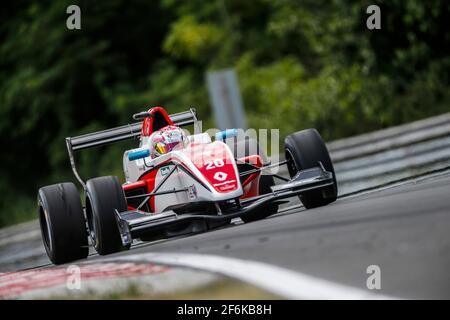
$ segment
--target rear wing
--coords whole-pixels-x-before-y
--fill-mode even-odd
[[[71,151],[76,151],[88,148],[100,146],[113,143],[124,140],[136,138],[140,136],[142,125],[142,121],[114,128],[73,137],[66,138],[67,144]],[[175,126],[185,126],[193,124],[197,121],[196,111],[193,107],[188,111],[177,113],[169,116]]]
[[[78,181],[85,187],[85,183],[81,178],[76,168],[74,152],[84,149],[106,145],[125,140],[138,138],[141,135],[142,121],[109,129],[86,134],[74,137],[66,137],[66,144],[72,169]],[[186,126],[196,124],[198,119],[197,118],[196,109],[191,108],[187,111],[169,115],[169,116],[174,125],[179,126]]]

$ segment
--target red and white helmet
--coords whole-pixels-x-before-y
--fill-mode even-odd
[[[154,158],[167,153],[177,148],[181,148],[186,140],[186,136],[183,130],[176,126],[168,125],[157,131],[152,134],[149,139],[149,145],[152,159]]]

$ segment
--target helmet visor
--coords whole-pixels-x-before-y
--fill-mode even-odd
[[[164,143],[160,142],[158,142],[157,144],[156,142],[155,148],[156,152],[160,154],[164,154],[168,152],[168,148],[167,147]]]

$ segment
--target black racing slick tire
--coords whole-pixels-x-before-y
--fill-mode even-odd
[[[261,156],[263,164],[266,165],[270,162],[269,161],[264,151],[260,146],[256,139],[248,136],[245,136],[239,139],[236,139],[235,143],[231,145],[233,153],[236,158],[245,157],[251,155],[257,154]],[[259,210],[241,216],[241,220],[247,223],[263,219],[278,212],[278,204],[271,203]],[[275,185],[274,177],[271,175],[261,175],[259,179],[259,195],[267,194],[271,192],[271,186]]]
[[[90,234],[95,250],[101,255],[109,254],[121,251],[129,248],[122,245],[120,233],[116,222],[115,211],[122,212],[127,210],[127,204],[122,187],[117,177],[107,176],[90,179],[86,182],[86,213]]]
[[[40,188],[38,192],[38,211],[42,237],[45,249],[50,260],[55,264],[60,264],[86,258],[89,252],[88,241],[88,235],[79,193],[76,187],[73,183],[61,183]]]
[[[319,166],[319,161],[327,171],[333,174],[334,185],[324,188],[306,192],[300,195],[300,199],[305,208],[309,209],[326,205],[333,202],[337,199],[337,185],[333,165],[327,148],[322,138],[316,129],[307,129],[288,135],[285,140],[285,156],[288,161],[288,169],[291,179],[299,170],[303,170]]]
[[[273,203],[269,203],[261,209],[241,216],[241,220],[247,223],[263,219],[269,216],[277,213],[279,208],[278,204]],[[266,194],[272,192],[271,186],[275,185],[274,177],[271,175],[261,175],[259,182],[259,194],[261,195]]]

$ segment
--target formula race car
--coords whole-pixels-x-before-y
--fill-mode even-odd
[[[285,159],[277,163],[270,163],[255,138],[239,135],[237,129],[230,129],[216,133],[213,141],[209,134],[198,131],[190,136],[182,127],[192,125],[197,128],[198,122],[195,109],[169,116],[162,107],[155,107],[132,116],[136,122],[128,125],[65,139],[70,161],[75,176],[83,188],[85,205],[80,200],[80,193],[74,184],[69,182],[56,184],[40,188],[38,194],[38,211],[44,246],[51,261],[56,264],[68,262],[87,257],[89,249],[89,238],[97,252],[102,255],[129,249],[134,239],[150,241],[188,233],[201,232],[229,224],[233,218],[239,218],[246,223],[261,219],[276,213],[280,204],[287,202],[289,197],[299,196],[305,208],[314,208],[334,202],[337,197],[337,186],[333,166],[327,149],[319,133],[314,129],[308,129],[291,134],[285,138]],[[122,185],[116,176],[98,177],[84,181],[77,171],[74,152],[133,138],[139,139],[139,148],[125,151],[123,158],[125,181]],[[286,164],[290,178],[267,171]],[[275,179],[280,179],[283,183],[275,185]]]

